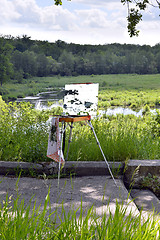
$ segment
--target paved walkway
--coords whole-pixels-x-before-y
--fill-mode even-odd
[[[114,213],[117,201],[127,207],[127,213],[131,210],[136,214],[140,213],[139,212],[135,204],[128,195],[128,192],[125,187],[123,183],[120,179],[116,179],[117,187],[112,179],[108,176],[92,176],[84,177],[62,178],[60,180],[59,190],[58,187],[58,183],[57,179],[45,179],[27,178],[23,177],[19,179],[15,177],[4,177],[0,176],[0,197],[1,201],[5,199],[6,194],[13,195],[13,198],[16,198],[17,194],[20,194],[20,199],[25,199],[25,204],[28,204],[32,196],[31,205],[32,207],[36,198],[37,203],[37,207],[41,202],[43,207],[44,201],[50,187],[50,202],[52,211],[54,211],[58,208],[59,213],[61,212],[61,208],[62,202],[66,211],[69,211],[71,209],[76,209],[81,206],[81,200],[82,204],[83,210],[93,205],[95,209],[97,214],[100,215],[104,212],[108,213],[109,208],[111,212]],[[77,213],[81,211],[78,209]]]

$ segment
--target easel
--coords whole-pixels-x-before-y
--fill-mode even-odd
[[[91,122],[91,116],[89,115],[80,116],[76,115],[71,115],[67,116],[60,116],[58,121],[62,123],[61,130],[61,138],[60,149],[60,153],[63,153],[62,152],[62,142],[63,136],[66,130],[67,126],[65,126],[65,122],[70,127],[70,131],[68,145],[67,153],[65,161],[66,160],[68,160],[69,149],[71,141],[72,131],[73,127],[73,123],[81,121],[85,121],[90,127],[94,135],[98,145],[102,154],[109,171],[110,174],[116,186],[117,186],[117,184],[115,180],[109,165],[104,154],[99,141],[96,134],[93,126]],[[61,165],[61,161],[59,161],[58,179],[58,186],[59,188],[60,173]],[[61,158],[61,154],[60,155],[60,160]]]

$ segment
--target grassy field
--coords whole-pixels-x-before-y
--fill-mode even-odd
[[[120,106],[129,107],[135,109],[141,108],[147,104],[151,107],[155,107],[160,105],[160,80],[160,74],[149,75],[123,74],[113,74],[111,75],[92,75],[88,76],[66,77],[62,77],[58,76],[52,77],[35,78],[29,79],[22,84],[18,84],[8,83],[4,84],[0,89],[0,93],[2,93],[3,98],[5,101],[12,100],[16,100],[17,97],[24,97],[29,95],[33,96],[40,92],[44,91],[48,88],[56,88],[63,87],[67,84],[72,83],[83,83],[88,82],[99,83],[99,108],[104,109],[109,107]]]

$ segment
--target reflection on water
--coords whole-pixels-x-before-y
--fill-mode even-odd
[[[113,109],[110,108],[105,111],[101,110],[100,111],[100,115],[104,114],[109,115],[123,114],[125,115],[132,114],[138,117],[141,116],[142,116],[142,114],[143,110],[141,108],[141,110],[137,112],[131,109],[127,108],[119,107],[117,107]]]
[[[48,109],[49,110],[53,108],[58,107],[58,106],[63,107],[63,103],[59,103],[58,101],[55,102],[51,105],[49,106],[45,103],[47,102],[40,101],[40,100],[36,102],[35,105],[35,109],[40,110],[47,110]]]

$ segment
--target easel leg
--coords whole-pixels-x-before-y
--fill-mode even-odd
[[[91,127],[91,131],[92,130],[95,137],[98,145],[102,154],[104,159],[106,163],[111,176],[116,186],[118,187],[114,177],[108,163],[102,149],[99,141],[96,134],[93,126],[91,122],[91,121],[86,122],[89,123],[87,124]]]
[[[59,161],[58,174],[58,192],[59,190],[59,185],[60,179],[60,175],[61,163]]]
[[[73,122],[72,121],[70,128],[70,133],[69,137],[68,146],[66,158],[65,160],[67,161],[68,160],[69,150],[70,145],[71,141],[72,133],[73,126]]]

